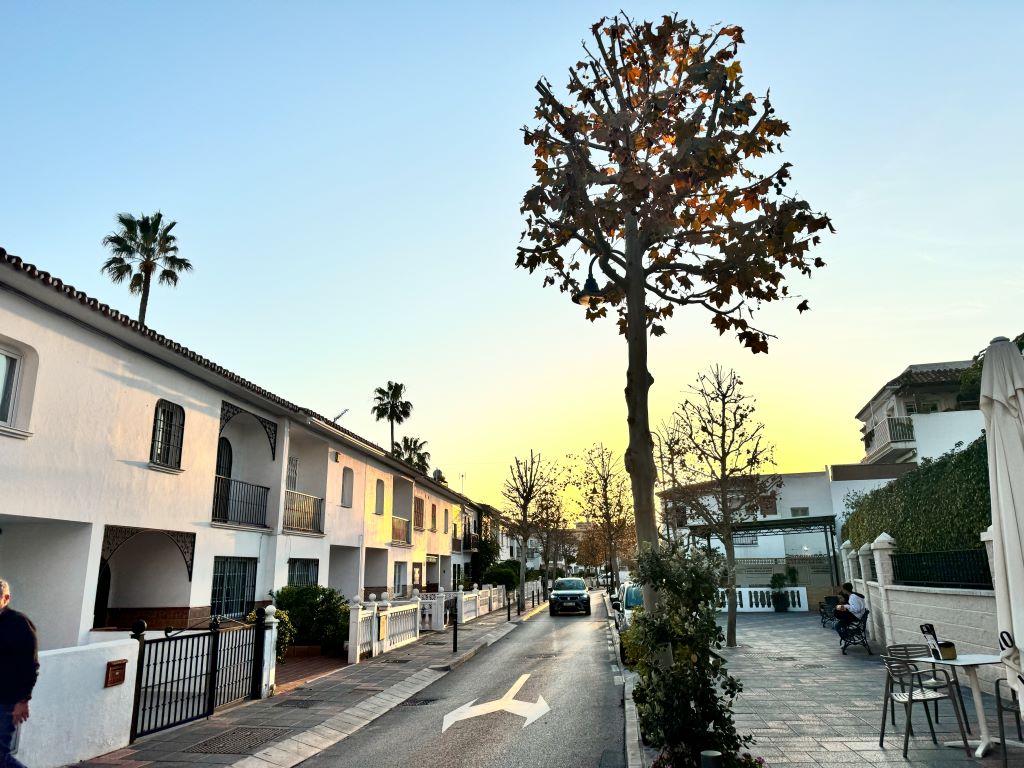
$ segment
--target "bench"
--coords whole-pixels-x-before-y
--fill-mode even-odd
[[[860,645],[866,648],[869,655],[873,655],[868,642],[868,620],[870,611],[865,610],[864,615],[859,619],[849,624],[837,626],[837,631],[840,637],[840,644],[843,654],[846,655],[848,647],[852,645]]]

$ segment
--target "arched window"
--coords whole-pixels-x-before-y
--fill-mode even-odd
[[[383,479],[377,479],[375,489],[375,514],[382,515],[384,514],[385,499],[385,485]]]
[[[224,437],[220,437],[218,441],[218,448],[216,460],[216,467],[215,471],[216,475],[226,478],[230,478],[231,476],[233,461],[233,454],[232,447],[228,439]]]
[[[150,462],[157,465],[174,469],[180,469],[183,439],[184,415],[183,407],[165,400],[159,400],[156,405],[153,430]]]
[[[344,507],[352,507],[353,502],[354,473],[352,468],[344,467],[342,474],[341,505]]]

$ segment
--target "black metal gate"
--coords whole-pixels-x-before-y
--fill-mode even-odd
[[[145,638],[145,622],[138,622],[131,635],[140,642],[131,739],[209,716],[218,708],[249,697],[259,697],[262,683],[265,630],[261,620],[254,625],[222,630],[214,620],[208,630],[151,639]]]

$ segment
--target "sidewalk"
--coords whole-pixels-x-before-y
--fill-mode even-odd
[[[545,603],[517,618],[513,609],[511,623],[502,609],[458,627],[459,653],[452,653],[452,630],[423,633],[417,642],[358,665],[349,666],[281,695],[232,707],[210,718],[141,738],[129,747],[77,764],[83,766],[176,768],[198,764],[234,766],[241,768],[289,768],[336,743],[410,698],[516,628],[518,623],[547,608]]]
[[[910,741],[907,761],[902,758],[903,712],[897,707],[896,726],[887,725],[884,750],[878,743],[885,672],[878,654],[885,651],[877,641],[871,641],[872,657],[862,647],[851,647],[845,656],[840,653],[836,631],[821,627],[817,614],[771,613],[738,615],[736,648],[723,650],[729,672],[740,680],[744,687],[733,708],[738,733],[754,735],[751,754],[762,757],[770,768],[839,768],[846,765],[867,766],[890,763],[919,768],[1002,766],[999,746],[982,759],[968,758],[962,750],[941,746],[941,742],[959,738],[956,722],[948,703],[940,704],[941,721],[934,725],[940,745],[932,743],[922,709],[916,705],[913,719],[915,734]],[[642,746],[635,724],[631,734],[627,716],[627,748],[630,768],[651,765],[657,751]],[[990,733],[998,734],[993,697],[983,696]],[[1008,754],[1009,768],[1024,768],[1024,750],[1011,748]],[[968,688],[963,690],[973,733],[978,731]],[[1017,736],[1011,714],[1005,715],[1008,738]],[[630,694],[632,673],[626,673],[627,714],[632,703]]]

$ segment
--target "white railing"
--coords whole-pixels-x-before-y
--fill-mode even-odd
[[[767,587],[736,587],[737,603],[737,612],[769,612],[774,611],[774,605],[772,601],[772,590]],[[788,610],[793,611],[808,611],[806,587],[785,587],[782,591],[787,596]],[[727,591],[723,588],[719,589],[718,603],[720,611],[727,611]]]
[[[463,623],[475,619],[480,615],[479,610],[479,595],[475,592],[460,592],[460,598],[457,602],[458,618],[459,623]]]
[[[378,625],[378,647],[375,651],[375,655],[391,651],[416,641],[419,637],[419,600],[415,599],[408,603],[400,605],[389,605],[382,610],[379,606],[377,615]]]
[[[491,602],[491,589],[478,589],[479,600],[478,605],[478,615],[482,616],[488,614],[493,608]]]
[[[374,638],[376,634],[376,606],[365,607],[357,602],[350,607],[350,625],[348,657],[349,663],[354,664],[359,662],[362,657],[373,657],[374,643]]]
[[[451,593],[438,592],[418,595],[420,602],[420,630],[443,631],[446,625],[445,600]]]

